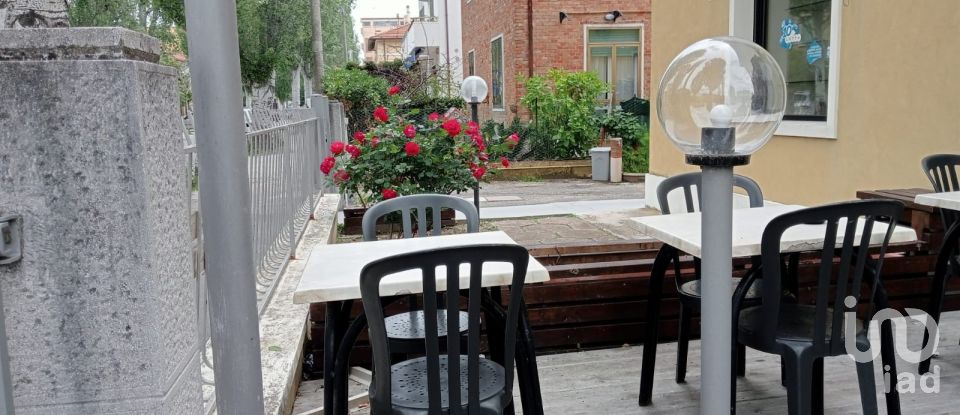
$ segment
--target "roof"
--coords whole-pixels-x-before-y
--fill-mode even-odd
[[[376,41],[381,40],[386,40],[403,39],[406,35],[412,25],[413,24],[407,24],[373,36],[372,36],[366,40],[366,50],[374,50]]]

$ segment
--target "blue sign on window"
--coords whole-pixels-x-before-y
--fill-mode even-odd
[[[785,49],[791,49],[793,45],[799,43],[802,39],[800,32],[800,26],[790,18],[787,18],[782,21],[781,26],[780,46]]]
[[[809,46],[807,52],[807,60],[808,64],[813,64],[823,58],[823,51],[822,47],[818,41],[813,41]]]

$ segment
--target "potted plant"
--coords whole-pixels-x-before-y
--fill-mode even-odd
[[[366,208],[377,202],[405,195],[428,193],[447,194],[463,192],[473,188],[477,181],[483,181],[499,167],[510,165],[506,156],[520,140],[516,134],[502,139],[485,138],[477,124],[444,117],[432,112],[422,122],[418,122],[419,108],[398,113],[397,108],[404,104],[399,87],[394,86],[389,89],[389,104],[374,109],[373,124],[369,130],[355,132],[349,142],[333,142],[330,149],[331,156],[323,160],[320,167],[322,172],[331,177],[340,190],[355,206],[344,210],[346,218],[361,218]],[[358,219],[346,223],[344,233],[359,232]]]

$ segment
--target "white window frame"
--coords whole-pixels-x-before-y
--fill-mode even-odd
[[[466,57],[467,64],[465,70],[468,76],[476,75],[476,70],[477,64],[475,49],[472,49],[467,52]],[[473,72],[472,74],[469,73],[471,68],[470,67],[470,63],[474,67],[472,68]],[[470,61],[470,57],[472,57],[472,62]]]
[[[497,112],[506,112],[506,105],[507,101],[505,83],[506,75],[505,70],[506,66],[505,55],[505,51],[506,47],[503,34],[502,33],[490,39],[490,44],[491,56],[492,58],[492,43],[500,38],[501,44],[501,79],[502,107],[498,108],[494,103],[493,94],[493,62],[491,58],[491,71],[490,102],[492,111]]]
[[[833,0],[831,4],[831,33],[829,57],[830,61],[827,103],[827,121],[812,121],[784,120],[777,129],[776,135],[787,136],[834,139],[838,138],[838,109],[840,85],[842,12],[845,0]],[[729,21],[729,35],[753,41],[754,33],[755,0],[730,0]]]
[[[645,38],[644,23],[627,23],[625,24],[588,24],[584,25],[583,40],[583,65],[584,71],[590,71],[589,64],[589,34],[590,30],[607,29],[638,29],[640,36],[639,40],[640,46],[638,80],[638,97],[645,97],[645,55]]]

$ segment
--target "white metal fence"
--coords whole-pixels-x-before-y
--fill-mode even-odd
[[[246,114],[247,128],[246,140],[253,238],[251,248],[256,268],[256,281],[258,308],[261,316],[273,293],[280,276],[291,258],[323,191],[324,179],[319,170],[319,164],[328,147],[329,135],[346,136],[341,126],[328,120],[342,118],[342,110],[338,111],[331,105],[330,117],[318,116],[316,110],[307,108],[278,111],[255,110]],[[203,361],[202,373],[206,413],[216,410],[210,341],[210,323],[207,308],[207,293],[204,269],[204,242],[200,219],[201,203],[198,191],[198,176],[203,172],[197,161],[195,144],[188,131],[185,149],[188,184],[191,190],[190,218],[194,231],[194,268],[197,281],[197,293],[199,336]]]

